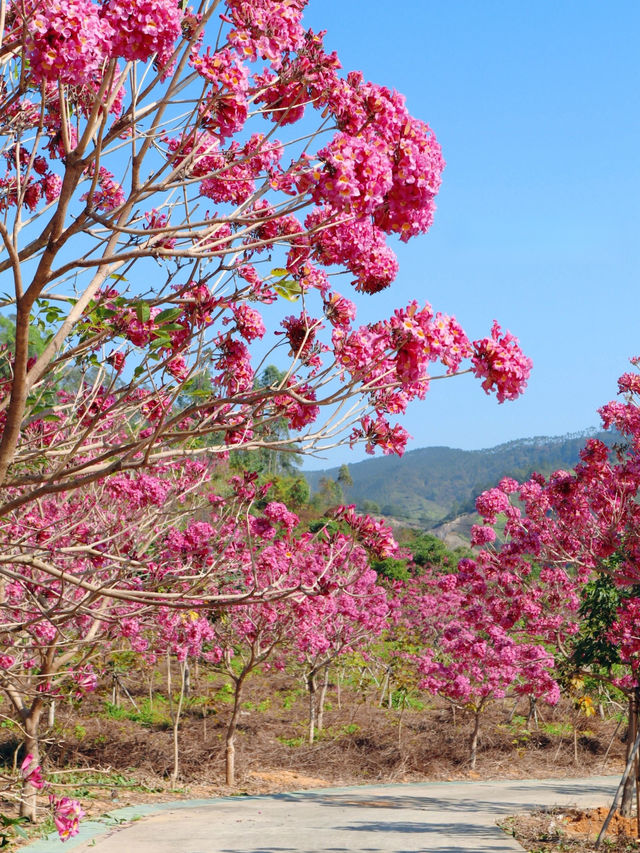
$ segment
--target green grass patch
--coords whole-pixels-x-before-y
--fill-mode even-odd
[[[409,691],[404,688],[400,688],[392,692],[391,699],[391,704],[394,710],[403,710],[407,709],[421,711],[425,710],[427,703],[415,693]]]
[[[226,682],[219,688],[213,696],[214,702],[220,702],[228,704],[232,703],[234,700],[234,689],[231,683]]]
[[[541,724],[540,729],[541,731],[550,736],[562,737],[573,734],[573,725],[569,722],[550,722]]]
[[[300,736],[289,738],[280,736],[276,738],[279,742],[286,746],[294,748],[303,746],[307,742],[308,738],[304,736]]]
[[[117,706],[110,702],[105,702],[105,714],[112,719],[119,720],[131,720],[149,728],[171,728],[172,723],[168,708],[168,700],[160,694],[154,694],[152,701],[147,697],[140,702],[139,710],[126,706]]]
[[[241,704],[242,710],[252,711],[265,712],[270,709],[271,703],[270,698],[266,698],[260,702],[256,703],[252,701],[246,701]]]

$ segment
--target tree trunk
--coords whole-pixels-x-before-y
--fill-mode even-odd
[[[324,677],[318,702],[317,723],[317,728],[318,732],[322,732],[323,727],[325,704],[329,681],[329,664],[326,664],[324,671]]]
[[[381,693],[379,703],[379,707],[383,707],[385,697],[388,689],[390,690],[389,684],[390,678],[391,667],[386,667],[385,674]]]
[[[314,670],[307,675],[307,688],[309,696],[309,722],[308,741],[309,745],[313,744],[315,739],[316,719],[317,712],[316,695],[316,690],[317,686],[316,681],[316,671]]]
[[[185,665],[183,662],[180,666],[181,681],[179,697],[177,706],[174,710],[173,699],[171,693],[171,677],[170,660],[168,660],[168,692],[170,713],[172,720],[173,750],[173,769],[171,779],[172,784],[175,788],[179,774],[179,727],[180,719],[185,693]]]
[[[474,712],[474,726],[470,742],[470,764],[471,770],[475,770],[476,766],[479,729],[480,719],[480,711],[479,709]]]
[[[42,700],[38,697],[32,704],[28,712],[23,719],[23,727],[25,732],[24,747],[25,756],[30,754],[36,764],[40,764],[40,756],[38,732],[39,724],[43,708]],[[20,807],[20,817],[26,818],[32,822],[36,822],[36,801],[37,789],[25,780],[22,787]]]
[[[626,741],[626,760],[628,761],[630,753],[637,735],[637,709],[635,696],[633,693],[629,695],[628,702],[629,713],[628,714],[628,729]],[[621,814],[625,817],[631,817],[633,805],[634,797],[635,774],[630,773],[625,783],[623,791],[620,809]]]
[[[234,701],[231,717],[227,727],[225,746],[225,764],[226,784],[230,787],[235,786],[235,736],[240,709],[240,703],[244,681],[244,675],[234,679],[235,686]]]

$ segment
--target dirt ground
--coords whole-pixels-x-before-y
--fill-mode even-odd
[[[609,811],[606,807],[584,811],[572,809],[542,811],[527,815],[520,815],[509,818],[501,824],[502,828],[514,836],[525,849],[534,853],[610,853],[623,853],[640,850],[636,817],[630,818],[622,817],[618,812],[614,814],[600,848],[595,848],[595,842]]]
[[[410,707],[380,707],[378,693],[371,687],[357,692],[332,684],[328,693],[323,729],[313,745],[307,743],[307,700],[303,689],[284,674],[272,674],[267,678],[254,678],[246,694],[236,741],[237,783],[232,789],[224,784],[224,735],[231,708],[229,692],[220,680],[198,685],[182,714],[179,732],[179,769],[177,783],[172,783],[173,743],[169,705],[155,693],[151,702],[143,684],[129,686],[131,697],[121,696],[119,709],[110,704],[111,694],[94,695],[78,703],[59,701],[54,727],[43,734],[45,774],[52,780],[56,794],[78,797],[90,817],[130,805],[170,800],[265,793],[356,784],[454,780],[474,780],[563,777],[623,772],[624,726],[617,718],[583,717],[568,703],[555,708],[540,707],[538,719],[526,723],[527,701],[514,709],[513,701],[492,706],[483,717],[476,769],[469,765],[470,716],[437,700]],[[550,820],[559,826],[556,816],[544,814],[508,826],[531,851],[592,850],[584,846],[546,846],[534,836],[549,833]],[[18,742],[10,727],[0,727],[0,751],[9,766]],[[560,841],[567,845],[571,829],[563,825]],[[639,849],[634,847],[614,847],[613,851]]]

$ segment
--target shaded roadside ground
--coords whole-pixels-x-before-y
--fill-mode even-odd
[[[127,808],[112,812],[111,820],[84,822],[80,834],[62,846],[55,835],[23,848],[26,853],[67,853],[225,853],[427,853],[459,853],[463,851],[520,851],[524,849],[495,825],[502,816],[547,806],[574,806],[585,808],[609,803],[620,778],[616,777],[593,777],[586,779],[528,781],[431,783],[352,787],[263,796],[179,802]]]

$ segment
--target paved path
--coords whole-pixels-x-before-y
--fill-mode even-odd
[[[24,847],[25,853],[68,853],[195,853],[459,853],[463,851],[523,851],[519,845],[494,825],[501,816],[542,806],[561,805],[595,806],[609,803],[619,779],[615,777],[594,777],[587,779],[528,781],[405,784],[317,790],[275,795],[180,802],[128,808],[113,812],[114,818],[134,821],[126,825],[85,822],[80,835],[63,846],[52,838]]]

